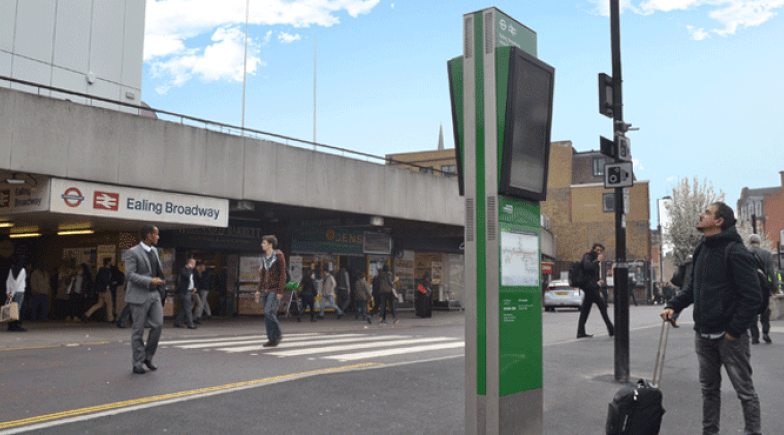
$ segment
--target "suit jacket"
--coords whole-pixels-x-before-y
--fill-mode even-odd
[[[190,285],[191,277],[194,276],[194,287],[195,289],[196,282],[193,268],[189,268],[186,266],[182,268],[178,278],[177,295],[183,295],[188,293],[188,288]]]
[[[126,251],[124,258],[126,269],[126,287],[125,302],[140,304],[146,301],[149,296],[150,291],[154,291],[151,282],[151,267],[147,252],[142,248],[141,243]],[[152,248],[158,263],[158,277],[164,279],[162,265],[156,249]]]

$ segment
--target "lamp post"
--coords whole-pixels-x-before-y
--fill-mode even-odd
[[[657,200],[657,226],[659,237],[659,256],[660,276],[659,281],[662,282],[664,281],[663,266],[663,261],[664,257],[663,250],[663,235],[661,223],[661,210],[660,212],[661,201],[673,199],[669,196],[666,196]]]

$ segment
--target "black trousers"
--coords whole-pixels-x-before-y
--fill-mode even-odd
[[[763,313],[758,316],[759,321],[762,325],[762,330],[763,334],[768,334],[770,330],[770,316],[771,312],[769,308]],[[760,334],[758,326],[756,319],[752,326],[750,328],[753,341],[759,341]]]
[[[589,288],[583,290],[585,296],[580,311],[580,315],[578,325],[577,335],[582,335],[586,334],[585,329],[585,325],[591,310],[593,304],[596,304],[599,309],[607,328],[609,334],[613,334],[614,332],[613,326],[607,314],[607,306],[605,302],[599,294],[599,288]]]
[[[301,318],[307,307],[310,307],[310,317],[312,321],[315,316],[315,297],[312,295],[308,295],[302,294],[300,297],[302,304],[302,309],[298,313],[298,318]]]

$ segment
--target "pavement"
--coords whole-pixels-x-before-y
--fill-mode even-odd
[[[544,434],[603,434],[608,404],[623,384],[616,381],[614,373],[614,339],[601,332],[600,316],[595,311],[589,320],[589,331],[597,334],[591,338],[578,340],[573,337],[574,323],[561,322],[556,325],[544,321]],[[697,362],[693,344],[694,333],[690,319],[684,312],[678,329],[670,329],[661,387],[666,411],[660,434],[701,434],[701,402]],[[453,386],[447,393],[432,387],[415,395],[410,391],[401,391],[401,397],[418,397],[421,403],[440,403],[437,416],[432,415],[433,409],[419,406],[406,407],[406,421],[441,421],[441,425],[420,426],[408,433],[464,433],[464,424],[463,359],[457,359],[429,366],[443,385]],[[784,402],[781,390],[784,368],[781,359],[784,348],[784,320],[771,321],[773,344],[751,345],[755,386],[761,402],[764,434],[784,434],[784,420],[780,415]],[[71,346],[86,343],[130,340],[130,330],[103,323],[25,323],[28,333],[8,333],[0,330],[0,350],[21,347]],[[629,380],[651,378],[661,329],[655,318],[662,307],[633,307],[630,335]],[[209,335],[246,335],[253,330],[263,335],[263,321],[257,317],[226,317],[207,320],[203,328],[192,330],[171,328],[171,320],[167,320],[163,335],[167,338]],[[419,319],[411,312],[402,312],[399,325],[369,325],[370,328],[413,328],[464,324],[464,312],[435,311],[432,319]],[[293,318],[282,320],[284,333],[313,332],[334,332],[357,328],[358,322],[352,318],[337,319],[333,318],[311,324],[306,317],[300,324]],[[743,433],[742,415],[739,402],[731,385],[725,381],[722,386],[722,434]],[[400,409],[390,408],[373,409],[372,416],[380,422],[400,420]],[[388,369],[383,381],[391,386],[399,382],[396,376],[410,377],[412,372],[397,367]],[[353,382],[363,383],[363,373],[340,374]],[[399,427],[394,431],[370,431],[365,433],[400,433]],[[275,387],[283,389],[299,388],[291,384]],[[544,313],[546,317],[571,313]]]

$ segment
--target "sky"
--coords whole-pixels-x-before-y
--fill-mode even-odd
[[[247,0],[147,0],[142,100],[153,108],[238,126],[242,125],[243,75],[245,79],[245,127],[309,141],[314,139],[314,104],[317,142],[374,155],[437,149],[439,127],[443,126],[445,148],[454,148],[446,62],[462,54],[462,15],[494,6],[537,33],[539,58],[556,69],[551,140],[570,140],[577,151],[599,150],[599,136],[612,137],[612,121],[598,113],[598,73],[612,74],[610,38],[609,0],[498,0],[492,3],[462,0],[249,0],[247,65],[244,42]],[[640,130],[629,132],[636,180],[649,182],[651,226],[656,227],[656,199],[670,195],[679,178],[699,179],[727,195],[725,201],[734,208],[743,188],[780,187],[784,163],[776,158],[784,147],[778,126],[784,116],[784,0],[621,0],[621,50],[623,85],[624,120]]]

